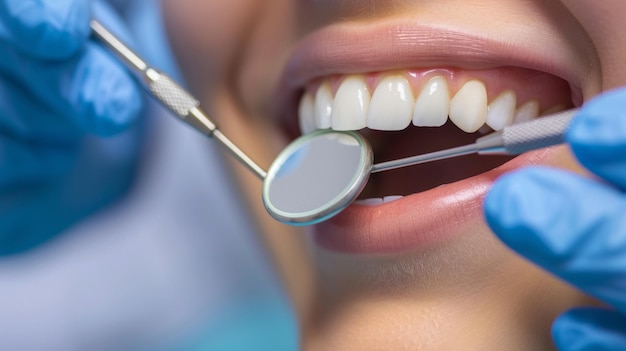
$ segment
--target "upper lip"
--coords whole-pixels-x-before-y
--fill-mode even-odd
[[[281,123],[291,130],[298,124],[294,115],[298,99],[305,85],[317,78],[338,74],[351,74],[404,69],[451,67],[471,70],[488,69],[506,66],[513,66],[545,72],[566,80],[574,90],[580,89],[581,83],[578,79],[576,65],[570,58],[571,52],[560,39],[538,33],[536,38],[527,37],[525,42],[512,42],[487,32],[441,24],[421,24],[415,19],[381,21],[374,24],[336,24],[321,28],[305,37],[297,46],[288,61],[279,82],[274,101],[274,107]]]

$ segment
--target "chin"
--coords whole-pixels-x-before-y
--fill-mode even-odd
[[[518,265],[522,262],[511,254],[489,231],[481,222],[477,221],[472,225],[468,225],[458,237],[441,245],[417,249],[400,253],[374,254],[340,252],[336,250],[326,248],[318,244],[314,244],[316,259],[326,286],[350,285],[352,291],[359,291],[359,294],[381,296],[433,296],[437,294],[441,296],[459,293],[473,285],[477,286],[485,284],[489,276],[486,272],[492,271],[494,262],[498,262],[501,268],[513,262]]]

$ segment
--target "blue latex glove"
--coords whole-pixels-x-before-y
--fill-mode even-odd
[[[606,93],[587,103],[572,123],[566,137],[579,162],[600,178],[592,180],[563,171],[545,168],[529,168],[502,177],[494,186],[485,200],[486,219],[495,233],[510,247],[548,271],[606,303],[610,308],[581,308],[572,310],[559,317],[553,325],[553,338],[559,350],[626,350],[626,193],[626,88]]]
[[[124,34],[123,26],[106,4],[84,0],[0,0],[0,254],[14,253],[33,247],[65,229],[83,217],[116,198],[129,183],[137,147],[134,136],[126,136],[106,141],[100,140],[93,136],[110,136],[128,128],[139,114],[142,99],[140,91],[127,71],[102,48],[89,40],[90,31],[89,22],[93,12],[116,32]]]

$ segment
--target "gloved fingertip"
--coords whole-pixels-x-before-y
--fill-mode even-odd
[[[123,131],[132,125],[140,113],[143,103],[143,98],[140,88],[135,80],[124,66],[110,55],[105,49],[94,43],[89,43],[78,59],[70,64],[66,70],[67,78],[61,78],[62,81],[68,81],[60,89],[62,100],[69,102],[60,106],[59,109],[64,113],[75,118],[76,125],[86,132],[102,136],[111,136]]]
[[[139,115],[143,105],[142,97],[135,83],[130,78],[120,77],[111,84],[103,84],[100,90],[101,94],[101,98],[95,101],[92,125],[90,130],[97,135],[102,136],[111,136],[120,133],[133,125]]]
[[[515,175],[511,174],[505,174],[499,178],[492,186],[486,196],[483,205],[484,212],[487,223],[496,233],[502,232],[506,222],[508,222],[508,213],[511,211],[510,206],[513,202],[517,191],[515,180],[514,182]]]
[[[610,310],[595,308],[578,308],[569,311],[558,317],[554,322],[551,330],[553,341],[559,350],[576,351],[586,351],[619,350],[626,349],[626,336],[624,335],[626,318],[618,313]]]
[[[491,229],[497,234],[500,239],[512,248],[516,249],[525,244],[527,227],[532,223],[524,219],[533,216],[527,215],[529,208],[534,208],[533,199],[527,196],[529,192],[534,186],[532,181],[534,171],[530,169],[521,172],[517,172],[504,175],[495,182],[485,198],[484,205],[485,218]]]
[[[552,324],[551,331],[552,339],[557,349],[562,350],[574,351],[577,350],[585,350],[582,345],[585,341],[585,333],[580,330],[580,326],[576,323],[572,321],[568,314],[565,314],[556,319]]]
[[[584,149],[590,146],[596,148],[603,145],[617,145],[625,143],[626,129],[623,128],[626,124],[626,89],[620,89],[607,92],[589,101],[583,106],[578,114],[571,123],[566,135],[567,141],[571,144],[573,148],[579,148],[584,151]]]
[[[10,40],[23,51],[45,59],[61,59],[70,57],[82,47],[90,34],[91,7],[89,1],[71,0],[5,0],[0,7],[0,14],[12,34]]]
[[[626,179],[623,175],[626,170],[626,161],[620,156],[626,154],[626,89],[622,88],[604,93],[586,103],[571,124],[565,136],[579,162],[594,173],[623,188],[626,187]]]
[[[570,211],[576,214],[576,208],[567,207],[564,202],[572,202],[572,188],[579,187],[578,179],[571,175],[559,170],[545,167],[531,167],[505,175],[496,181],[487,195],[484,202],[484,210],[486,221],[494,233],[508,246],[518,253],[543,266],[553,261],[567,258],[569,241],[553,237],[553,233],[567,232],[569,223],[563,220],[565,212]]]

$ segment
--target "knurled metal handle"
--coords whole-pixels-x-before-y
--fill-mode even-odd
[[[543,118],[539,118],[533,121],[517,125],[514,125],[504,128],[502,132],[502,138],[504,143],[504,147],[507,153],[513,155],[520,154],[529,151],[559,144],[564,143],[564,135],[567,130],[572,119],[578,111],[574,109],[555,114],[549,117]]]
[[[146,73],[148,89],[167,107],[183,119],[189,115],[191,110],[199,106],[200,104],[198,100],[194,98],[191,94],[181,87],[168,76],[153,69],[149,69]]]

